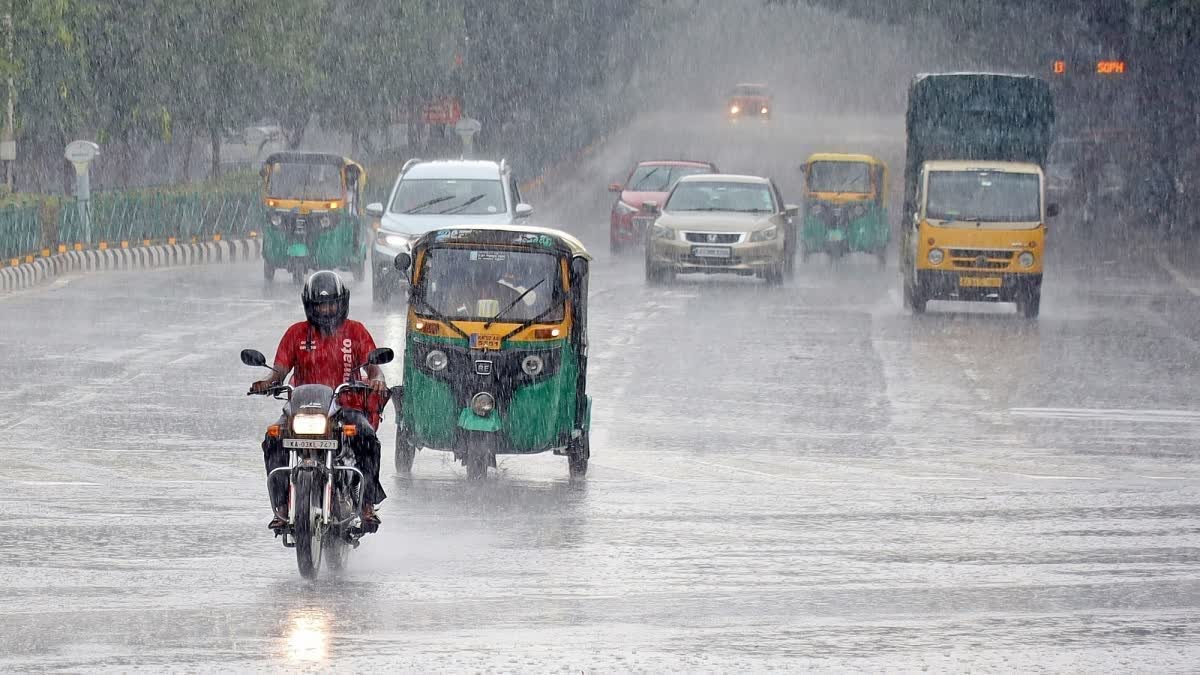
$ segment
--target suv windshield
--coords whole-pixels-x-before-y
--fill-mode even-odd
[[[507,212],[502,182],[498,180],[470,179],[402,179],[389,208],[391,214],[452,215],[487,215]]]
[[[870,193],[872,189],[869,165],[863,163],[818,161],[812,163],[809,170],[808,183],[809,190],[816,192],[843,192]]]
[[[980,222],[1036,222],[1041,220],[1040,188],[1038,174],[991,172],[960,172],[934,171],[929,174],[926,214],[929,219]]]
[[[638,192],[668,192],[680,178],[690,175],[713,173],[710,169],[703,167],[654,165],[638,166],[627,182],[626,190]]]
[[[518,323],[536,319],[548,322],[562,321],[563,315],[563,293],[559,259],[552,254],[521,251],[487,250],[464,248],[433,248],[426,251],[421,269],[417,291],[428,307],[450,319],[487,321],[502,313],[502,321]],[[422,309],[419,304],[414,306],[418,312]]]
[[[329,164],[285,163],[273,164],[268,183],[268,197],[282,199],[318,200],[323,201],[340,199],[342,195],[341,173],[339,167]]]
[[[759,183],[717,182],[698,181],[681,183],[676,186],[664,208],[670,211],[723,211],[759,213],[776,211],[769,186]]]

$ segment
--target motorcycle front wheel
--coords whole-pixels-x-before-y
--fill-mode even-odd
[[[302,578],[312,580],[317,578],[321,562],[323,546],[323,527],[321,521],[321,510],[322,490],[312,471],[301,471],[295,478],[294,492],[295,496],[295,517],[294,534],[298,568]]]

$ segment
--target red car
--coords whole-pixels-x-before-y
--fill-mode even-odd
[[[640,213],[643,203],[651,200],[661,206],[676,182],[685,175],[719,173],[718,167],[714,163],[686,160],[648,160],[637,163],[624,184],[615,183],[609,186],[609,191],[621,194],[612,207],[610,219],[610,250],[615,254],[621,252],[625,247],[642,243],[646,230],[656,217]]]

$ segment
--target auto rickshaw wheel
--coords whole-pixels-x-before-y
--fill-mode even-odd
[[[408,439],[407,435],[401,428],[397,428],[396,441],[394,455],[394,462],[397,473],[403,476],[407,476],[411,475],[417,449]]]
[[[300,285],[304,284],[305,278],[304,270],[297,267],[292,269],[291,273],[292,279],[293,284]]]
[[[486,478],[488,466],[494,464],[494,446],[495,440],[493,434],[488,432],[467,434],[467,450],[464,461],[467,471],[467,477],[471,480],[480,480]]]
[[[391,299],[391,290],[388,283],[377,276],[373,277],[372,296],[373,301],[378,304],[385,304]]]
[[[264,266],[263,271],[265,280],[269,282],[273,282],[276,269],[275,265],[271,262],[264,258]]]
[[[568,448],[567,455],[568,461],[569,477],[573,479],[582,478],[586,476],[590,457],[590,432],[584,431],[580,439],[574,443]]]
[[[364,255],[356,264],[352,265],[352,274],[355,281],[360,283],[366,279],[366,258]]]

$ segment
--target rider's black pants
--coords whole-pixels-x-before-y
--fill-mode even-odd
[[[366,478],[363,498],[366,503],[379,504],[387,497],[379,480],[379,474],[381,458],[381,448],[379,440],[366,415],[356,410],[342,409],[339,413],[343,422],[355,424],[357,428],[357,434],[349,440],[351,449],[354,453],[357,466]],[[281,439],[265,435],[262,445],[267,473],[276,468],[289,466],[289,451],[283,448]],[[271,489],[269,493],[272,497],[272,506],[278,509],[286,508],[288,486],[286,473],[281,472],[272,479]],[[286,416],[282,416],[276,424],[286,426]]]

